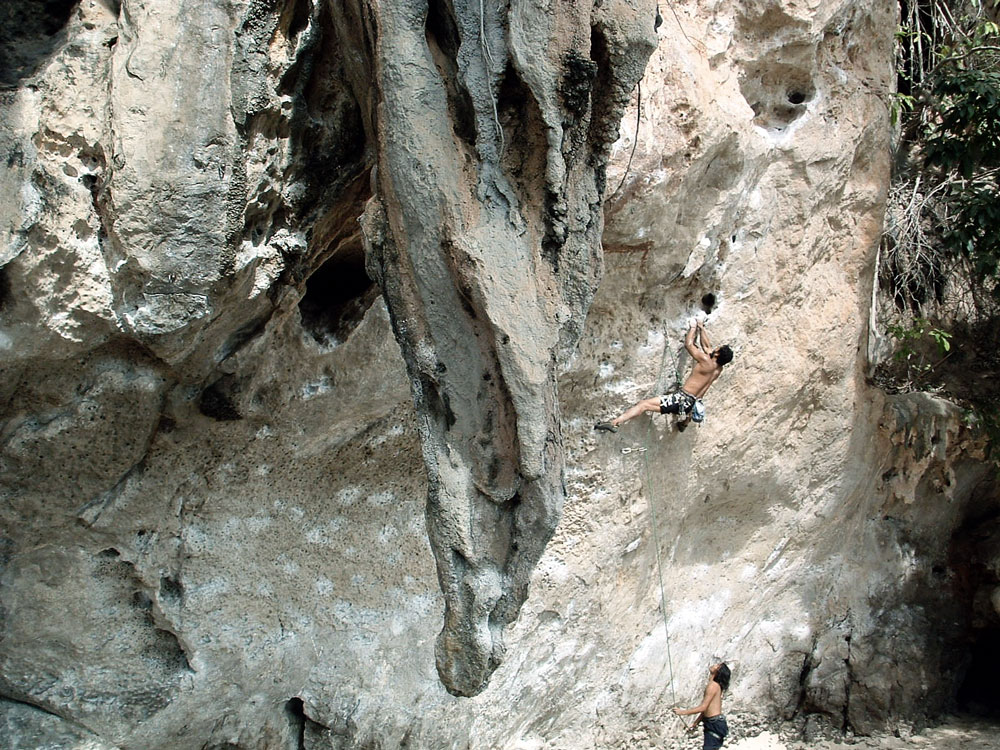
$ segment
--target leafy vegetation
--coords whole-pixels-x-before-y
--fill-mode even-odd
[[[879,382],[893,390],[932,390],[964,404],[995,445],[1000,443],[1000,244],[1000,0],[903,0],[901,22],[897,35],[897,91],[892,102],[892,120],[898,131],[894,179],[890,194],[879,266],[880,303],[879,318],[896,345],[896,355],[880,367]]]

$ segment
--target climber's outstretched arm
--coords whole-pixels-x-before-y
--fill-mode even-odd
[[[695,334],[701,332],[702,346],[705,347],[703,329],[700,323],[693,322],[685,338],[685,347],[690,355],[698,362],[708,362],[711,356],[702,348],[695,344]]]
[[[704,352],[709,353],[712,351],[711,343],[707,333],[707,329],[704,327],[703,323],[699,321],[697,325],[701,348]]]

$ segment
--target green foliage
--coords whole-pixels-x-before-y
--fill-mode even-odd
[[[889,325],[887,331],[897,342],[894,358],[897,362],[905,363],[908,378],[912,380],[923,380],[951,351],[952,334],[934,326],[926,318],[916,318],[910,326]],[[933,343],[940,359],[934,363],[930,361],[927,354],[927,343]]]
[[[946,183],[941,194],[950,220],[941,230],[941,240],[948,251],[972,260],[974,274],[980,279],[995,278],[1000,267],[1000,138],[1000,72],[995,64],[998,48],[990,44],[998,35],[997,23],[983,20],[950,45],[944,45],[938,50],[934,68],[928,75],[929,88],[927,122],[922,141],[925,167],[937,171],[938,178]]]
[[[932,120],[924,146],[925,164],[955,171],[967,181],[981,171],[1000,167],[1000,74],[991,70],[966,69],[951,63],[937,67],[933,76],[932,100],[936,118]]]
[[[915,156],[925,191],[934,193],[933,217],[938,248],[947,256],[969,260],[974,283],[997,278],[1000,267],[1000,27],[989,15],[998,6],[996,0],[987,4],[995,8],[990,12],[980,0],[910,0],[896,36],[897,50],[898,93],[893,96],[889,107],[893,123],[903,123],[901,148]]]
[[[950,250],[970,259],[974,275],[980,279],[997,278],[1000,265],[1000,190],[995,180],[978,180],[949,187],[943,194],[949,205],[951,216],[950,226],[942,230],[942,240]]]
[[[898,92],[891,97],[888,108],[899,139],[879,270],[880,289],[887,293],[879,313],[896,345],[893,361],[884,363],[881,383],[893,390],[931,390],[967,406],[973,423],[993,446],[1000,446],[1000,25],[997,21],[1000,0],[910,0],[900,6],[903,14],[896,36]]]
[[[890,112],[891,124],[895,127],[905,115],[914,109],[917,101],[912,95],[905,94],[898,92],[891,93]]]

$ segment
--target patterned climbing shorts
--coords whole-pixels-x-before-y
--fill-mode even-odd
[[[686,414],[691,411],[697,399],[681,389],[672,393],[660,396],[660,414]]]

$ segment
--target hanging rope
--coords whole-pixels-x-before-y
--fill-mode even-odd
[[[611,197],[612,199],[617,196],[628,176],[636,149],[639,137],[639,129],[641,116],[642,106],[641,79],[637,83],[637,105],[636,130],[629,159],[620,182]]]
[[[649,455],[651,451],[652,429],[652,419],[648,419],[644,446],[637,450],[641,453],[644,469],[644,491],[649,509],[650,536],[655,552],[660,598],[660,610],[663,622],[670,684],[671,700],[673,705],[677,704],[674,675],[670,643],[669,622],[667,610],[662,554],[661,555],[654,499],[652,490],[653,486],[649,464]],[[680,386],[680,375],[678,361],[671,348],[669,336],[665,335],[664,351],[661,358],[660,369],[657,379],[657,393],[665,392],[664,376],[668,372],[667,367],[668,356],[672,360],[674,378],[677,385]],[[624,455],[637,449],[622,447],[620,451],[622,458],[622,475],[626,476],[624,469]]]
[[[505,139],[503,129],[499,120],[497,102],[493,92],[493,74],[494,60],[486,37],[484,4],[483,0],[479,0],[480,27],[479,32],[480,49],[487,78],[487,86],[493,111],[493,117],[499,142],[499,154],[498,158],[502,157],[505,149]]]
[[[615,191],[611,195],[612,200],[621,190],[628,176],[636,149],[638,141],[642,105],[641,78],[637,85],[637,108],[636,131],[629,159],[621,180]],[[666,1],[679,29],[684,37],[696,51],[703,55],[705,54],[704,47],[694,42],[687,34],[674,7],[672,0]],[[663,19],[659,3],[657,3],[654,21],[654,33],[658,33],[658,30],[663,23]]]
[[[659,372],[655,385],[655,393],[660,394],[666,393],[670,390],[675,389],[681,385],[681,379],[679,357],[674,352],[671,346],[669,336],[666,332],[664,335],[664,348],[661,360]],[[669,356],[672,366],[673,382],[667,382],[665,375],[669,372],[667,368],[667,362]]]
[[[650,490],[653,485],[651,481],[648,457],[652,432],[652,419],[647,420],[646,449],[642,452],[645,474],[645,490],[650,513],[650,522],[651,538],[654,546],[660,594],[660,607],[664,628],[667,658],[670,678],[671,701],[673,705],[677,704],[670,643],[670,639],[663,570],[663,566],[657,529],[658,525],[656,520],[654,499]]]
[[[672,0],[666,0],[668,6],[682,34],[695,50],[701,54],[705,54],[705,50],[703,46],[694,42],[687,34],[682,24],[674,6]],[[662,17],[660,14],[659,5],[657,5],[657,14],[654,23],[654,31],[657,31],[659,25],[662,24]]]

